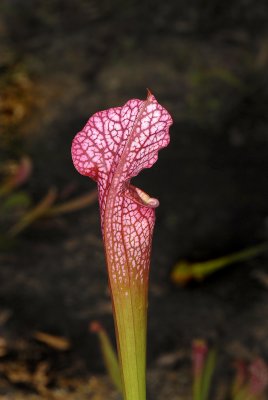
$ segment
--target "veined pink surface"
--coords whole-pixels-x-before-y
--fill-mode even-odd
[[[98,184],[102,231],[105,245],[106,256],[111,286],[116,286],[117,290],[124,291],[125,295],[129,294],[127,290],[131,282],[142,286],[146,285],[149,267],[152,236],[155,218],[155,209],[159,204],[158,200],[150,197],[146,193],[130,184],[130,179],[138,174],[142,169],[151,167],[157,160],[159,150],[169,144],[169,128],[172,123],[171,117],[165,108],[160,105],[149,91],[147,99],[143,101],[136,99],[129,100],[124,106],[113,108],[94,114],[88,121],[82,131],[75,136],[72,146],[72,156],[75,167],[82,174],[96,180]]]

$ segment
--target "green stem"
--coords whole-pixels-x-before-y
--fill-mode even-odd
[[[236,253],[231,254],[226,256],[209,261],[197,263],[192,264],[191,269],[192,276],[197,279],[201,279],[206,276],[228,265],[236,262],[240,262],[252,258],[261,253],[268,250],[268,244],[266,243],[260,245],[254,246]]]
[[[210,392],[211,387],[211,383],[214,371],[215,371],[216,355],[216,354],[215,350],[210,350],[208,354],[205,366],[203,373],[202,382],[202,391],[201,399],[204,400],[208,400]]]
[[[115,319],[117,337],[117,341],[124,396],[124,400],[146,400],[146,341],[147,319],[147,293],[145,293],[144,287],[138,287],[133,284],[124,290],[111,286]]]
[[[202,375],[200,376],[195,378],[193,384],[193,399],[196,400],[202,400],[201,397],[201,387],[202,379]]]

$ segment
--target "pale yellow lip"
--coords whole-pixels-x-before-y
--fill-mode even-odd
[[[148,194],[144,192],[140,189],[139,188],[135,188],[136,192],[141,200],[144,204],[145,205],[150,207],[155,208],[159,206],[159,202],[158,199],[154,198],[151,198]]]

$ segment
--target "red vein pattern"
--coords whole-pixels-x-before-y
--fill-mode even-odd
[[[149,168],[156,162],[159,150],[169,144],[169,127],[172,123],[171,115],[157,101],[150,92],[145,101],[134,99],[130,100],[122,107],[118,107],[98,112],[91,117],[82,131],[75,136],[72,146],[72,154],[74,165],[79,172],[97,181],[98,185],[102,230],[104,239],[107,263],[111,283],[116,285],[119,290],[124,290],[127,297],[130,282],[144,285],[148,277],[152,236],[155,218],[154,208],[158,206],[158,200],[149,197],[146,193],[130,184],[130,179],[135,176],[144,168]]]

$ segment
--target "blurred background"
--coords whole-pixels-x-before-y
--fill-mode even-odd
[[[158,164],[134,178],[135,184],[160,200],[154,239],[149,297],[148,350],[149,390],[153,399],[186,399],[191,387],[191,344],[193,339],[202,338],[218,350],[217,379],[223,391],[232,373],[233,362],[242,359],[249,362],[259,357],[268,360],[268,286],[267,253],[235,263],[197,282],[182,285],[172,279],[173,267],[182,260],[201,262],[228,255],[266,242],[268,233],[268,3],[264,0],[232,0],[167,1],[107,0],[46,0],[1,0],[0,5],[0,399],[95,399],[118,398],[106,375],[96,336],[88,331],[90,322],[98,319],[114,341],[112,315],[101,236],[95,183],[75,172],[70,155],[71,140],[94,112],[123,104],[131,98],[145,98],[147,86],[173,116],[170,147],[160,152]]]

